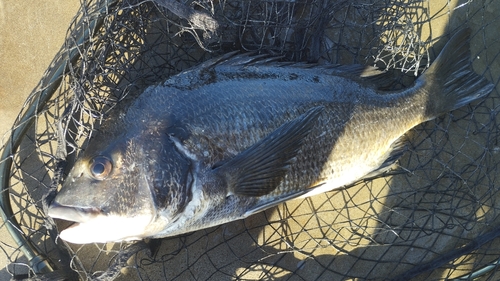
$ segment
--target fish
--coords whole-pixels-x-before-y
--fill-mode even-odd
[[[245,218],[289,200],[311,196],[353,184],[362,179],[386,172],[405,151],[405,133],[417,125],[484,97],[493,90],[493,84],[473,71],[470,63],[469,30],[465,28],[453,35],[430,67],[417,78],[414,85],[397,91],[382,91],[377,86],[377,80],[385,75],[374,67],[281,62],[273,57],[252,54],[230,53],[208,61],[147,88],[138,96],[104,119],[102,125],[73,165],[55,198],[48,208],[48,216],[74,223],[60,232],[60,239],[78,244],[126,241],[175,236]]]

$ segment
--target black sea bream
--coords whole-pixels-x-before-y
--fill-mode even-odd
[[[160,85],[150,87],[118,113],[108,118],[74,165],[49,210],[50,217],[76,222],[70,227],[62,231],[59,237],[73,243],[105,242],[171,236],[209,227],[243,218],[293,198],[313,195],[338,188],[383,171],[401,155],[404,146],[401,137],[414,126],[480,98],[492,91],[493,85],[473,72],[470,65],[469,32],[463,29],[452,38],[432,65],[416,82],[413,87],[393,92],[378,92],[368,78],[358,77],[374,74],[374,69],[352,66],[342,67],[299,64],[285,64],[257,56],[228,54],[172,77]]]

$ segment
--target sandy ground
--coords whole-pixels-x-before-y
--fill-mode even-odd
[[[15,119],[19,113],[27,97],[35,87],[64,41],[65,35],[71,21],[80,6],[80,1],[75,0],[71,1],[63,0],[37,1],[0,0],[0,135],[2,136],[9,131]],[[9,244],[9,236],[4,228],[0,228],[1,241]],[[3,269],[8,263],[4,254],[0,254],[0,268]],[[8,280],[11,276],[0,270],[0,280]],[[5,141],[2,137],[1,145]]]
[[[35,5],[29,1],[0,0],[0,59],[1,63],[0,70],[0,96],[2,100],[0,104],[1,119],[0,130],[2,134],[7,131],[20,111],[22,104],[40,79],[64,41],[68,26],[80,5],[80,1],[69,1],[55,0],[39,2]]]
[[[39,81],[43,73],[48,66],[63,42],[68,27],[81,2],[75,0],[71,1],[55,0],[39,2],[35,7],[27,1],[5,0],[0,0],[0,62],[0,117],[0,131],[1,135],[9,130],[15,118],[21,109],[22,105],[26,98]],[[217,232],[231,230],[236,231],[241,227],[258,223],[259,216],[246,221],[234,224],[227,228],[222,228],[211,231],[207,237],[221,235],[226,235]],[[440,23],[437,19],[432,30],[434,36],[442,32],[445,26],[445,22]],[[0,240],[10,245],[8,236],[5,232],[4,228],[0,228],[0,237],[5,237]],[[0,270],[10,262],[0,253]],[[0,281],[11,277],[6,272],[0,271]],[[192,268],[193,274],[198,270],[194,267],[204,268],[201,261]],[[176,268],[173,263],[168,263],[169,269],[175,272]],[[204,233],[192,235],[188,239],[196,239]],[[245,275],[250,277],[263,276],[259,273]],[[437,6],[441,6],[444,1],[432,1]],[[343,266],[339,256],[338,263],[339,267]],[[231,251],[239,247],[236,242]],[[183,253],[179,253],[179,260],[183,259]],[[323,199],[318,197],[318,203]],[[252,248],[256,245],[246,245]],[[162,273],[160,267],[157,272]],[[448,18],[443,16],[442,21]],[[201,244],[205,241],[200,238]],[[205,242],[207,247],[210,242]],[[365,199],[358,197],[360,201]],[[498,11],[497,7],[492,9]],[[188,259],[188,252],[185,257]],[[297,259],[292,261],[297,263]],[[272,216],[277,214],[268,214]]]

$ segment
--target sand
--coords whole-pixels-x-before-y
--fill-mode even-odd
[[[63,44],[69,24],[80,6],[80,2],[75,0],[71,1],[61,0],[30,2],[32,1],[0,0],[0,127],[0,136],[8,133],[28,96],[38,83],[52,60]],[[9,262],[4,254],[0,254],[0,280],[10,280],[10,275],[3,269]],[[12,245],[11,240],[4,227],[0,227],[0,241]],[[0,137],[0,145],[4,143],[5,139]]]

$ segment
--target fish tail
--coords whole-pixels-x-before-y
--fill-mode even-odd
[[[427,119],[432,119],[440,115],[461,107],[490,93],[494,87],[488,80],[480,76],[473,71],[470,62],[470,54],[469,45],[470,29],[462,29],[453,36],[446,45],[433,63],[416,82],[423,83],[424,90],[430,95],[428,101],[426,108],[426,114]]]

